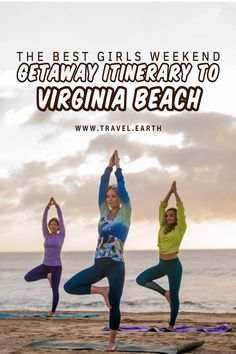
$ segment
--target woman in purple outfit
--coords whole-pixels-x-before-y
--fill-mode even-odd
[[[55,315],[57,305],[59,300],[59,286],[61,277],[62,269],[61,259],[60,256],[63,243],[64,242],[65,232],[62,213],[60,207],[53,198],[51,198],[45,209],[43,216],[42,223],[42,228],[44,239],[44,250],[45,248],[43,263],[29,271],[24,277],[27,282],[36,281],[42,279],[48,279],[52,289],[53,296],[51,312],[48,314],[51,316]],[[47,225],[47,220],[49,208],[54,205],[57,208],[58,218],[53,218],[49,220]]]

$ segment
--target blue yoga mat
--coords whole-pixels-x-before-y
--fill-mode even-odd
[[[195,332],[216,333],[220,333],[227,332],[231,331],[231,329],[227,324],[223,324],[215,327],[195,327],[185,326],[177,327],[172,330],[167,329],[167,328],[158,327],[144,326],[121,326],[119,327],[119,331],[123,331],[142,332],[177,332],[182,333],[191,332]],[[102,329],[105,331],[109,331],[109,327],[107,326]]]
[[[65,319],[78,319],[82,318],[97,317],[101,315],[96,313],[92,314],[83,314],[85,313],[79,314],[57,314],[53,316],[50,316],[46,313],[34,313],[30,314],[26,313],[0,313],[0,318],[23,318],[42,317],[54,318]]]

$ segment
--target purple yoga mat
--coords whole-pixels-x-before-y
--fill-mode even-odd
[[[222,333],[231,331],[231,329],[227,324],[223,324],[215,327],[194,327],[186,326],[176,327],[175,329],[171,330],[161,327],[141,326],[120,326],[119,329],[121,331],[145,332],[153,331],[154,332],[178,332],[182,333],[191,332],[195,332],[216,333]],[[102,329],[105,331],[109,331],[109,327],[107,326]]]

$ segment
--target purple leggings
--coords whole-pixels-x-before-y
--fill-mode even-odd
[[[61,276],[62,270],[62,266],[50,266],[43,264],[42,264],[38,266],[29,271],[24,277],[27,282],[37,281],[38,280],[47,278],[48,273],[52,274],[51,278],[51,282],[53,295],[52,307],[51,311],[55,313],[56,309],[59,299],[59,287]]]

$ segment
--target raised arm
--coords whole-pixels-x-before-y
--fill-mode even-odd
[[[126,189],[124,179],[120,165],[120,160],[117,149],[116,151],[115,149],[114,156],[114,162],[116,166],[116,170],[115,175],[117,180],[117,184],[119,197],[121,201],[123,204],[127,204],[131,202],[130,201],[128,193]]]
[[[172,193],[173,193],[173,189],[172,188],[173,184],[172,183],[171,187],[166,196],[163,200],[164,201],[161,201],[159,208],[159,222],[161,226],[164,221],[165,215],[165,211],[168,205],[168,202],[170,198]]]
[[[181,201],[181,200],[177,192],[177,190],[176,181],[174,181],[172,185],[172,191],[175,196],[176,201],[177,203]]]
[[[63,237],[65,237],[65,230],[63,218],[62,212],[60,207],[56,202],[54,199],[54,204],[57,210],[57,211],[59,222],[60,235]]]
[[[42,229],[43,235],[45,238],[48,232],[47,222],[48,212],[50,207],[50,203],[51,199],[48,204],[47,204],[43,214],[42,223]]]
[[[99,189],[98,203],[100,211],[100,215],[104,215],[103,214],[106,209],[106,191],[109,184],[110,177],[114,164],[114,153],[113,153],[109,161],[109,163],[101,177]]]
[[[116,169],[115,174],[117,180],[117,184],[119,197],[122,203],[122,204],[126,204],[130,203],[130,199],[127,190],[126,190],[124,178],[122,173],[122,169],[120,167]]]
[[[175,196],[177,208],[177,223],[180,228],[181,228],[184,233],[187,227],[186,220],[183,203],[179,196],[177,192],[177,188],[175,180],[172,185],[173,193]]]
[[[173,192],[173,183],[175,182],[173,182],[170,189],[167,194],[165,198],[163,200],[164,203],[168,203],[169,200],[171,195]]]

